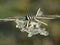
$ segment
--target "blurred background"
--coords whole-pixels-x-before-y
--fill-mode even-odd
[[[46,27],[48,29],[45,29],[49,32],[49,36],[45,37],[38,34],[33,36],[30,38],[27,37],[27,33],[26,32],[22,33],[24,32],[20,32],[20,30],[15,27],[16,23],[14,22],[8,22],[0,21],[0,45],[60,45],[60,18],[56,18],[58,19],[48,20],[42,20],[45,22],[50,26]],[[39,7],[40,9],[41,7],[42,12],[43,10],[44,15],[60,15],[60,0],[0,0],[0,18],[5,18],[17,16],[21,16],[24,15],[22,16],[29,15],[33,15],[31,16],[35,15]]]

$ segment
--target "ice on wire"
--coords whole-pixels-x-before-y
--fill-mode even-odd
[[[46,36],[50,35],[49,34],[46,30],[45,32],[45,28],[41,28],[41,26],[40,28],[41,24],[36,22],[31,21],[29,24],[29,27],[27,29],[26,26],[25,21],[21,20],[18,21],[17,19],[17,21],[16,24],[17,22],[16,28],[22,29],[21,30],[21,32],[27,32],[28,33],[28,37],[30,37],[34,35],[38,34]]]
[[[42,21],[38,22],[36,19],[35,22],[32,18],[28,19],[30,17],[26,18],[29,20],[17,19],[15,20],[17,21],[15,21],[17,25],[16,24],[16,28],[19,28],[21,32],[27,32],[28,33],[28,37],[32,37],[34,35],[38,34],[46,36],[50,35],[48,34],[50,33],[45,30],[47,28],[41,28],[41,23],[42,25],[44,23],[45,25],[44,21],[43,23],[40,22]],[[44,13],[40,10],[40,7],[37,12],[36,16],[40,16]],[[31,19],[33,20],[30,20]]]
[[[41,26],[42,24],[46,26],[47,26],[49,25],[39,19],[49,19],[47,20],[53,19],[60,18],[60,16],[58,15],[56,15],[44,16],[43,13],[40,8],[39,8],[37,12],[36,16],[31,16],[33,17],[29,16],[23,17],[18,17],[14,16],[16,17],[12,17],[1,19],[0,20],[1,21],[12,21],[16,22],[16,28],[19,28],[21,32],[27,32],[28,33],[28,37],[30,37],[39,33],[41,35],[48,36],[49,34],[50,33],[46,31],[46,28],[41,28]]]

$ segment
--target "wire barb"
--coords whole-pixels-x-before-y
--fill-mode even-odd
[[[36,21],[47,26],[49,25],[41,21],[36,19],[37,18],[34,18],[35,20]]]

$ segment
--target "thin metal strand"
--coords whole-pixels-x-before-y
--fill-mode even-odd
[[[55,19],[55,18],[43,17],[36,17],[34,18],[41,19]]]
[[[35,20],[36,21],[45,25],[48,26],[47,24],[41,21],[36,19],[36,18],[34,18]]]
[[[29,22],[30,21],[27,21],[27,25],[26,28],[28,28]]]
[[[15,21],[17,19],[0,19],[0,21]]]
[[[37,12],[36,17],[39,13],[40,11],[40,7]]]

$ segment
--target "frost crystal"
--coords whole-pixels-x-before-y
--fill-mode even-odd
[[[20,19],[21,20],[17,19],[16,20],[15,22],[17,23],[16,28],[22,29],[21,30],[21,32],[27,32],[28,33],[28,37],[30,37],[39,33],[41,35],[48,36],[49,34],[46,30],[45,32],[45,28],[41,28],[41,24],[47,25],[47,24],[35,18],[36,17],[42,16],[43,14],[43,12],[39,9],[41,8],[39,8],[35,17],[28,17],[27,15],[26,20]],[[34,22],[34,20],[35,20],[35,21]]]
[[[17,19],[16,20],[16,24],[17,22],[16,28],[23,28],[25,25],[25,21]]]
[[[21,30],[21,32],[27,32],[28,33],[28,37],[30,37],[39,33],[41,35],[48,36],[49,33],[46,31],[45,32],[45,28],[41,28],[41,24],[36,22],[32,21],[29,23],[29,27],[27,29],[26,26],[26,21],[21,20],[17,19],[16,22],[17,23],[16,28],[22,29]]]

